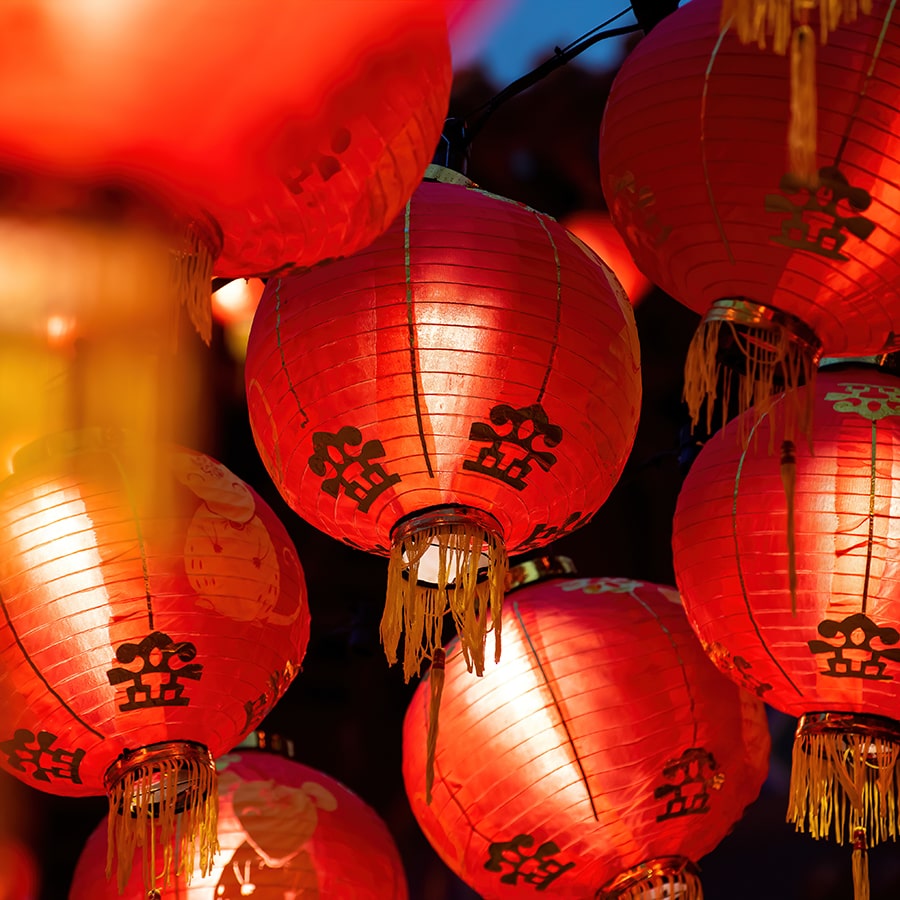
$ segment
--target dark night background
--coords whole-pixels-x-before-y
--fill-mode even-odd
[[[212,349],[203,353],[207,395],[211,405],[203,450],[219,458],[266,497],[291,532],[305,569],[313,620],[312,635],[302,672],[263,726],[295,740],[298,760],[334,776],[365,799],[386,820],[404,859],[412,900],[459,900],[476,897],[434,855],[409,811],[401,780],[401,724],[415,684],[405,685],[399,668],[389,669],[377,641],[386,580],[386,560],[355,551],[308,526],[280,500],[254,449],[244,404],[242,374],[227,353],[221,332],[216,332]],[[685,410],[681,403],[682,363],[697,317],[656,290],[635,309],[642,350],[644,396],[636,444],[619,485],[591,524],[549,548],[574,559],[582,575],[631,577],[673,585],[670,538],[675,502],[689,456]],[[496,110],[474,143],[468,176],[490,191],[514,198],[562,219],[576,210],[602,208],[597,159],[598,129],[612,72],[589,72],[572,63]],[[850,850],[795,834],[785,822],[793,719],[772,713],[773,758],[770,776],[759,798],[719,848],[700,862],[706,900],[847,900],[852,896]],[[38,858],[42,876],[41,900],[63,900],[82,844],[106,813],[106,798],[72,800],[38,793],[0,772],[0,794],[12,799],[13,816],[0,824],[25,840]],[[873,900],[900,896],[900,856],[893,845],[884,845],[869,853]],[[497,92],[475,69],[457,76],[451,113],[466,116]]]

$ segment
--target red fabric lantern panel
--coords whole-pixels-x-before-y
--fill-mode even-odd
[[[7,838],[0,838],[0,900],[38,900],[40,881],[39,871],[37,862],[30,850],[18,840]]]
[[[79,796],[109,793],[113,819],[141,827],[142,817],[115,814],[130,795],[139,807],[141,785],[159,787],[160,770],[205,784],[207,766],[261,721],[290,683],[304,655],[310,629],[302,569],[286,531],[267,505],[244,483],[211,457],[175,446],[150,451],[120,435],[96,431],[60,435],[26,449],[17,458],[14,474],[0,484],[0,669],[1,766],[27,784],[50,793]]]
[[[180,900],[239,900],[250,895],[256,900],[284,900],[291,897],[320,900],[408,900],[406,881],[398,851],[384,822],[356,795],[326,774],[272,753],[239,748],[219,759],[219,853],[211,872],[205,876],[196,871],[190,884],[179,878],[171,889],[171,896]],[[145,900],[141,884],[135,873],[122,895],[104,876],[107,842],[103,825],[91,835],[78,861],[68,900]]]
[[[770,443],[781,446],[784,417],[763,417],[743,452],[737,442],[737,420],[705,445],[684,483],[676,511],[673,541],[675,569],[688,614],[708,653],[722,670],[777,708],[802,718],[795,747],[791,818],[815,836],[854,840],[856,828],[864,828],[869,844],[896,833],[895,816],[879,806],[879,796],[894,804],[900,779],[895,763],[900,747],[900,609],[900,574],[896,561],[900,530],[900,379],[872,367],[854,366],[822,369],[815,388],[813,442],[790,448],[796,461],[792,516],[796,574],[796,612],[791,613],[788,504],[777,464],[768,456]]]
[[[4,176],[4,206],[26,220],[37,210],[66,213],[72,202],[77,209],[111,198],[114,211],[124,203],[124,192],[144,192],[175,211],[181,227],[190,230],[189,246],[176,245],[178,258],[198,254],[184,278],[206,284],[207,319],[209,267],[226,276],[267,273],[350,253],[366,245],[387,227],[413,191],[433,153],[447,109],[451,76],[447,27],[443,8],[429,0],[348,0],[336,5],[264,0],[251,4],[161,0],[113,6],[96,0],[29,0],[0,8],[0,79],[17,87],[0,97],[0,169]]]
[[[462,183],[424,183],[389,230],[364,252],[298,276],[270,279],[254,320],[245,365],[250,420],[256,444],[271,476],[289,505],[315,526],[357,548],[391,556],[389,599],[382,631],[389,658],[404,624],[407,631],[405,663],[408,678],[441,643],[440,617],[449,603],[479,671],[489,604],[498,623],[507,548],[511,554],[538,547],[587,522],[605,500],[621,472],[635,435],[640,401],[639,349],[632,311],[613,273],[595,254],[546,215]],[[418,577],[438,586],[405,604]],[[488,567],[484,579],[471,566]],[[418,648],[424,620],[424,649]],[[433,552],[433,573],[425,573]]]
[[[546,896],[575,898],[701,896],[692,863],[715,847],[759,791],[768,769],[769,737],[762,703],[717,674],[691,632],[674,589],[627,579],[572,578],[529,585],[509,595],[504,610],[503,660],[480,679],[468,678],[459,652],[448,647],[432,803],[425,804],[426,756],[423,747],[429,701],[427,684],[419,685],[404,722],[404,780],[412,808],[426,836],[448,866],[485,898]]]
[[[787,173],[791,58],[740,43],[736,34],[719,26],[720,4],[714,0],[694,0],[667,17],[644,38],[623,65],[612,88],[601,130],[602,187],[612,218],[641,270],[675,299],[706,316],[688,361],[686,393],[696,417],[704,394],[715,391],[716,370],[726,349],[747,357],[745,380],[760,379],[759,389],[744,383],[744,407],[754,398],[762,412],[775,384],[812,378],[818,356],[867,355],[891,349],[900,330],[900,260],[895,252],[900,206],[900,20],[888,0],[874,0],[871,13],[840,27],[816,53],[818,175],[809,182]],[[818,11],[810,19],[817,28]]]
[[[606,212],[598,210],[583,210],[568,216],[562,223],[566,228],[589,246],[611,267],[633,306],[637,306],[653,286],[637,267],[621,236],[615,228]]]

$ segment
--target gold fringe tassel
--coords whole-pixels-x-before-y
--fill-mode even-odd
[[[217,829],[218,803],[216,770],[212,759],[182,758],[173,755],[128,768],[109,789],[110,810],[108,820],[107,879],[115,866],[119,893],[123,892],[130,878],[135,850],[141,847],[144,885],[148,897],[166,887],[173,872],[189,881],[195,869],[205,876],[210,872],[218,846]]]
[[[668,872],[654,875],[635,884],[631,885],[620,892],[600,895],[611,900],[658,900],[658,898],[678,898],[678,900],[703,900],[703,892],[699,877],[689,869],[676,874]]]
[[[810,26],[802,25],[795,29],[791,39],[791,74],[790,119],[788,131],[788,170],[809,187],[818,187],[817,146],[817,108],[815,34]]]
[[[426,750],[426,805],[430,805],[432,801],[432,790],[434,778],[434,763],[439,727],[439,715],[441,699],[445,680],[445,663],[446,655],[444,649],[437,649],[434,654],[430,675],[430,694],[429,715]]]
[[[782,453],[780,463],[781,476],[785,497],[787,518],[786,522],[789,577],[788,576],[792,615],[796,615],[797,585],[794,504],[796,477],[796,467],[795,444],[789,440],[785,440],[782,445]]]
[[[742,325],[737,328],[733,322],[718,320],[702,321],[689,346],[685,367],[684,399],[687,403],[694,428],[700,423],[702,406],[706,403],[706,431],[712,433],[715,401],[720,398],[722,410],[722,427],[727,423],[734,379],[737,380],[739,414],[753,408],[757,419],[770,411],[777,391],[784,390],[785,438],[792,439],[797,428],[808,437],[810,430],[815,376],[817,371],[816,354],[805,344],[797,341],[789,328],[769,321],[765,326]],[[743,361],[743,370],[737,373],[720,362],[719,353],[724,328],[729,329],[730,336]],[[810,385],[803,401],[793,389],[802,384]],[[748,435],[745,429],[741,435],[742,444],[746,442]]]
[[[496,661],[500,657],[501,611],[508,566],[507,555],[502,539],[480,525],[455,523],[434,525],[414,531],[395,541],[390,552],[386,605],[381,622],[381,638],[389,663],[396,663],[400,634],[404,633],[404,676],[406,681],[418,673],[424,659],[432,659],[442,644],[442,619],[448,608],[454,620],[467,668],[483,674],[487,633],[493,629]],[[434,585],[418,583],[420,564],[426,551],[436,547],[439,555],[437,581]],[[479,577],[479,564],[483,554],[488,555],[487,575]]]
[[[815,839],[830,837],[840,844],[853,840],[857,830],[862,829],[871,847],[898,834],[897,798],[900,791],[900,768],[897,764],[900,744],[886,737],[848,732],[799,733],[794,743],[789,803],[787,818],[800,832],[808,832]]]
[[[194,225],[188,225],[185,232],[182,250],[174,255],[173,274],[173,292],[185,309],[193,326],[205,343],[209,346],[212,335],[212,281],[214,262],[214,256],[208,242],[204,240]]]
[[[854,900],[870,900],[870,888],[868,868],[867,843],[864,829],[859,828],[854,832],[852,862],[852,871],[854,890]]]

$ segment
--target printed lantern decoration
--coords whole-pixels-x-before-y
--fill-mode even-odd
[[[426,837],[448,866],[487,900],[523,896],[621,898],[702,897],[694,861],[714,848],[756,796],[767,773],[769,740],[763,704],[719,675],[705,657],[684,616],[676,590],[623,578],[569,578],[528,585],[508,597],[504,610],[503,660],[478,680],[464,678],[464,662],[455,648],[448,648],[440,735],[437,740],[432,803],[426,803],[426,756],[422,747],[429,701],[424,683],[416,692],[405,719],[403,775],[411,806]]]
[[[134,848],[142,845],[147,889],[167,880],[176,854],[179,868],[191,870],[198,846],[202,870],[209,867],[215,846],[216,799],[214,758],[225,752],[261,721],[290,683],[304,655],[310,627],[302,569],[285,530],[273,513],[248,486],[208,456],[175,446],[161,447],[151,455],[124,436],[97,431],[61,434],[20,452],[13,475],[0,483],[0,718],[0,766],[33,787],[63,796],[110,795],[110,860],[117,859],[120,885],[128,880]],[[160,845],[148,823],[151,814],[159,820]],[[155,478],[139,470],[150,456]],[[180,813],[177,848],[173,847],[176,813]]]
[[[830,837],[854,843],[857,888],[866,891],[862,849],[897,834],[896,807],[900,775],[900,646],[900,574],[896,562],[900,520],[900,379],[871,367],[856,365],[822,369],[815,390],[812,441],[788,447],[796,461],[792,510],[766,452],[784,439],[783,419],[762,416],[743,452],[733,437],[742,424],[737,420],[705,445],[687,477],[677,504],[673,542],[675,570],[689,617],[708,653],[721,669],[775,707],[800,718],[794,749],[789,821],[816,838]],[[796,612],[791,612],[790,573],[793,552],[796,572]]]
[[[786,172],[790,59],[741,44],[737,36],[719,28],[719,4],[713,0],[693,0],[662,21],[629,56],[614,82],[601,129],[602,186],[611,215],[641,271],[677,300],[705,316],[687,358],[685,394],[696,423],[705,396],[716,396],[719,364],[735,363],[741,405],[764,413],[775,388],[812,380],[819,356],[870,355],[892,349],[900,329],[900,259],[895,252],[900,196],[900,90],[894,74],[900,62],[900,24],[889,2],[874,2],[872,14],[837,30],[818,54],[818,171],[812,184]],[[723,409],[727,409],[731,375],[726,374]],[[806,412],[799,409],[801,426],[808,427]]]
[[[123,225],[156,236],[179,272],[178,286],[208,338],[210,273],[247,276],[309,265],[362,248],[387,227],[418,184],[439,137],[448,102],[451,74],[446,20],[442,6],[429,0],[347,0],[338,5],[264,0],[250,5],[162,0],[111,6],[90,0],[33,0],[0,8],[0,78],[17,87],[0,98],[0,170],[3,174],[3,228],[29,232],[34,257],[8,254],[17,276],[11,279],[4,255],[4,282],[32,280],[43,286],[75,285],[102,310],[101,289],[116,298],[116,283],[90,277],[97,267],[115,272]],[[62,272],[53,250],[61,238],[74,244],[73,259],[85,248],[93,253],[75,272]],[[160,302],[149,287],[145,300]]]
[[[434,167],[431,175],[458,183],[424,182],[393,226],[364,252],[296,276],[270,279],[252,325],[245,370],[250,420],[258,449],[271,476],[289,505],[315,526],[357,548],[390,556],[387,604],[382,622],[382,640],[391,663],[405,627],[404,672],[408,680],[441,644],[442,614],[450,607],[468,664],[482,673],[486,629],[493,627],[499,654],[499,619],[508,551],[516,554],[545,544],[585,523],[605,500],[620,473],[635,436],[640,399],[639,352],[632,310],[609,267],[552,219],[524,206],[477,189],[461,176]]]
[[[175,882],[173,896],[185,900],[239,900],[250,895],[256,900],[284,900],[292,897],[315,900],[408,900],[406,881],[398,851],[384,822],[359,797],[325,774],[270,752],[241,747],[217,760],[219,776],[219,855],[209,875],[196,872],[189,885],[183,877]],[[90,837],[78,861],[68,900],[144,900],[139,879],[134,876],[121,894],[101,877],[107,853],[106,830],[101,825]],[[272,738],[265,734],[264,748]]]

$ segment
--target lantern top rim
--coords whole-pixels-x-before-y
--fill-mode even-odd
[[[265,752],[292,760],[295,760],[295,746],[294,741],[280,734],[262,729],[256,729],[246,736],[240,743],[235,746],[234,750]]]
[[[570,558],[560,555],[543,555],[535,558],[522,561],[510,566],[507,581],[506,594],[521,588],[548,580],[577,574],[577,568],[575,564]]]
[[[391,542],[397,544],[416,532],[432,528],[459,525],[472,525],[483,528],[488,534],[504,538],[503,529],[499,522],[493,515],[477,508],[461,505],[447,504],[416,511],[401,518],[391,529]]]
[[[900,722],[888,717],[874,714],[831,711],[806,713],[798,719],[795,735],[795,739],[815,734],[852,734],[884,739],[900,743]]]
[[[652,882],[665,877],[673,879],[677,882],[685,885],[690,878],[699,878],[699,868],[687,857],[677,856],[652,858],[626,870],[599,888],[595,895],[595,900],[615,900],[629,896],[631,891],[643,882]],[[673,890],[672,897],[677,895]]]

